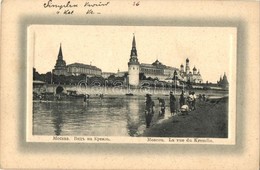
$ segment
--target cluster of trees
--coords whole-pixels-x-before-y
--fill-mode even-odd
[[[158,78],[156,78],[146,77],[144,73],[139,73],[139,80],[143,80],[154,81],[158,81]]]

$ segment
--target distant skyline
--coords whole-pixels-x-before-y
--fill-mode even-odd
[[[140,63],[152,63],[157,59],[165,65],[179,68],[182,63],[185,67],[185,58],[189,58],[191,71],[194,66],[201,72],[203,80],[215,83],[225,72],[229,80],[229,69],[230,59],[234,54],[236,46],[236,29],[224,27],[172,27],[150,26],[92,26],[66,25],[31,25],[28,30],[28,39],[29,55],[33,56],[33,65],[39,73],[45,73],[53,70],[58,54],[60,44],[62,44],[63,59],[66,61],[66,64],[79,63],[90,64],[102,69],[102,72],[117,72],[117,70],[124,71],[128,70],[127,64],[129,60],[131,47],[132,43],[133,33],[135,34],[138,58]]]

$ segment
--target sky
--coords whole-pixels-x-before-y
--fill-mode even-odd
[[[185,65],[185,59],[189,57],[191,70],[195,66],[201,73],[203,80],[215,83],[225,72],[229,80],[230,66],[232,60],[236,58],[235,54],[236,48],[236,29],[228,27],[188,27],[142,26],[107,26],[63,25],[31,25],[28,29],[28,54],[32,60],[33,65],[39,73],[46,73],[54,68],[59,50],[60,44],[62,45],[63,58],[67,64],[78,62],[78,63],[91,64],[100,68],[104,72],[108,72],[127,71],[128,67],[127,62],[129,61],[131,48],[132,44],[133,34],[135,35],[138,58],[140,63],[152,63],[157,59],[165,65],[179,68],[181,64]]]

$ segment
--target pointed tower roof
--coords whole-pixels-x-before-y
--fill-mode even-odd
[[[224,81],[224,79],[227,80],[227,77],[225,72],[224,71],[223,79]]]
[[[58,55],[58,59],[62,59],[61,60],[63,59],[62,48],[62,47],[60,42],[60,47]]]
[[[132,47],[130,56],[133,57],[131,56],[136,56],[137,57],[136,43],[135,39],[135,35],[133,33]]]
[[[139,64],[138,60],[137,55],[138,57],[136,47],[135,35],[133,34],[132,49],[131,48],[130,58],[128,64],[128,66],[132,64],[136,65],[140,65]]]
[[[136,45],[135,36],[133,32],[133,39],[132,44],[132,48],[136,48]]]
[[[63,59],[62,48],[61,43],[60,46],[58,55],[58,59],[56,61],[55,69],[64,70],[66,69],[66,63]]]

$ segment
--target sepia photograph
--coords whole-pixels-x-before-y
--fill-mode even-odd
[[[259,37],[260,33],[259,2],[250,0],[241,1],[233,0],[228,1],[218,0],[176,0],[150,1],[120,0],[99,1],[91,0],[33,0],[19,1],[1,0],[1,7],[1,63],[0,140],[0,169],[158,169],[191,170],[195,169],[252,170],[259,169],[259,75]]]
[[[234,134],[234,113],[229,109],[230,97],[230,88],[235,78],[232,74],[232,66],[231,62],[235,62],[236,40],[236,28],[228,27],[185,27],[135,26],[95,26],[73,25],[29,25],[28,30],[28,55],[32,63],[31,80],[32,87],[31,91],[32,113],[29,117],[29,136],[51,136],[52,141],[68,140],[72,137],[73,141],[98,140],[109,142],[116,141],[117,137],[128,137],[130,143],[136,139],[131,137],[150,137],[143,141],[150,142],[168,142],[175,141],[173,137],[190,138],[200,138],[193,140],[212,143],[212,138],[228,139],[230,131]],[[95,138],[84,138],[90,136]]]

